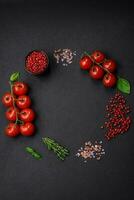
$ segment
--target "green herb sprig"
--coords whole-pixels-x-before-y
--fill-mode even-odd
[[[41,154],[37,152],[37,151],[30,147],[27,147],[25,148],[26,152],[27,152],[33,156],[31,157],[33,157],[38,160],[40,160],[42,158]]]
[[[48,150],[52,150],[58,157],[60,160],[64,161],[67,155],[68,157],[69,154],[69,150],[66,148],[60,145],[54,140],[47,137],[48,138],[42,138],[43,143],[47,146]]]

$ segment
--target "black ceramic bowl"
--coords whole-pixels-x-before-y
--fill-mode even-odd
[[[47,54],[42,50],[34,50],[30,52],[29,52],[25,59],[25,70],[29,73],[35,75],[39,75],[44,73],[48,68],[49,60]],[[43,58],[44,56],[44,67],[42,64],[40,65],[38,58],[39,55],[40,57],[41,53]],[[35,65],[34,68],[33,70],[32,64],[30,67],[30,62]],[[34,56],[34,62],[32,59]],[[36,62],[36,58],[37,56],[37,60]],[[35,55],[36,54],[38,55]]]

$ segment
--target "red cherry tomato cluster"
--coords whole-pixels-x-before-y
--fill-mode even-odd
[[[99,79],[103,79],[102,81],[104,86],[107,87],[114,87],[116,85],[117,79],[116,75],[114,73],[116,69],[116,62],[112,59],[106,59],[106,57],[104,53],[98,50],[96,50],[90,55],[87,54],[82,57],[80,61],[80,68],[83,70],[87,70],[89,71],[89,75],[94,79],[99,80]]]
[[[5,114],[8,121],[9,120],[10,122],[6,128],[5,131],[6,135],[11,137],[15,137],[21,134],[25,136],[29,136],[33,135],[35,131],[35,127],[33,123],[32,123],[35,118],[35,112],[30,108],[31,104],[31,100],[29,96],[27,95],[28,91],[28,85],[23,82],[16,82],[12,85],[11,90],[11,92],[6,92],[2,98],[2,103],[8,108]]]

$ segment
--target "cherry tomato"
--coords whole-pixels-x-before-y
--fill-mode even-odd
[[[92,55],[91,55],[94,60],[98,63],[100,63],[104,61],[105,57],[105,56],[101,51],[97,50],[93,52]]]
[[[108,60],[107,60],[103,63],[103,67],[109,71],[110,72],[114,72],[116,68],[116,62],[114,60],[110,59]]]
[[[20,112],[20,119],[25,122],[32,122],[35,118],[35,113],[32,109],[28,108],[24,109]]]
[[[89,74],[93,79],[102,79],[104,75],[104,70],[100,67],[97,65],[95,65],[90,69]]]
[[[19,96],[16,102],[17,107],[21,109],[24,109],[30,107],[31,103],[31,100],[29,96],[23,95],[21,96]]]
[[[13,106],[13,99],[10,92],[8,92],[4,94],[2,98],[2,102],[6,107],[10,107]]]
[[[83,70],[89,70],[92,64],[92,61],[89,56],[86,56],[82,57],[79,64],[80,64],[80,68]]]
[[[19,114],[19,110],[18,109],[13,107],[9,107],[5,114],[7,119],[10,121],[16,121],[16,118],[18,112]]]
[[[14,123],[9,123],[7,127],[5,129],[5,134],[10,137],[15,137],[19,135],[20,131],[20,129],[18,125]]]
[[[20,125],[20,133],[24,136],[30,136],[34,134],[35,130],[35,128],[34,124],[30,123],[31,122],[27,122],[27,123]]]
[[[28,92],[28,88],[27,84],[26,84],[22,82],[15,82],[13,88],[13,93],[18,96],[23,95],[24,95]]]
[[[106,74],[103,79],[103,85],[106,87],[111,87],[115,86],[115,85],[117,81],[117,79],[115,75],[110,73],[108,74]]]

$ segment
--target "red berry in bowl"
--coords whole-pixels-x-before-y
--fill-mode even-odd
[[[93,55],[91,55],[94,60],[98,63],[100,63],[104,61],[105,57],[104,53],[98,50],[95,51],[91,54]]]
[[[24,136],[30,136],[34,134],[35,130],[35,128],[34,124],[30,123],[31,122],[27,122],[27,123],[20,125],[20,133]]]
[[[48,58],[47,54],[43,51],[35,50],[36,51],[32,51],[31,54],[30,52],[26,58],[25,65],[25,69],[29,72],[35,75],[41,74],[45,72],[47,70],[48,66]]]
[[[110,72],[114,72],[116,69],[116,62],[114,60],[110,59],[108,60],[107,60],[103,63],[103,67],[106,69]]]
[[[115,75],[110,73],[108,73],[104,76],[103,81],[103,85],[106,87],[110,87],[110,88],[115,86],[117,81],[117,79]]]
[[[5,134],[10,137],[15,137],[19,135],[20,131],[19,125],[18,125],[14,123],[9,123],[7,127],[5,129]]]
[[[83,70],[89,70],[92,65],[92,61],[89,56],[83,56],[81,59],[79,65],[80,63],[80,68]]]
[[[6,107],[10,107],[13,106],[13,99],[10,92],[8,92],[4,94],[2,98],[2,102]]]
[[[20,95],[16,101],[16,104],[19,109],[24,109],[30,107],[31,103],[31,101],[30,97],[26,95],[22,95],[21,97]]]
[[[90,69],[89,74],[93,79],[102,79],[104,75],[104,70],[100,67],[97,65],[95,65]]]
[[[23,95],[24,95],[28,92],[28,88],[27,84],[26,84],[22,82],[15,82],[13,86],[13,93],[18,96]]]

